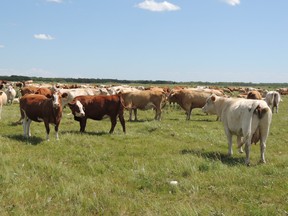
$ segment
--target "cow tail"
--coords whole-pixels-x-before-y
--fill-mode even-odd
[[[125,106],[125,104],[124,100],[122,96],[122,93],[120,92],[116,95],[118,95],[121,105],[126,109],[134,109],[138,108],[134,106],[135,107],[131,106],[132,107]]]
[[[262,108],[259,104],[254,111],[254,114],[256,114],[260,120],[265,114],[265,112],[266,114],[269,108],[265,107],[266,108]]]

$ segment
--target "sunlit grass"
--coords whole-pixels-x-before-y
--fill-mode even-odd
[[[221,122],[215,121],[215,116],[204,115],[200,110],[193,110],[191,121],[186,121],[184,111],[176,108],[166,107],[160,122],[153,120],[154,114],[152,110],[139,112],[139,122],[126,122],[127,133],[123,134],[120,122],[117,123],[114,134],[109,134],[110,124],[109,119],[98,121],[89,120],[84,134],[79,134],[79,123],[75,121],[66,108],[60,126],[59,141],[56,140],[54,130],[51,125],[50,141],[46,141],[45,129],[43,123],[31,123],[32,138],[26,139],[22,137],[23,131],[22,126],[14,124],[19,118],[19,105],[5,106],[2,114],[0,138],[0,215],[169,215],[285,215],[288,211],[288,156],[287,97],[283,97],[279,113],[274,115],[266,153],[267,164],[258,164],[260,156],[259,144],[251,147],[251,167],[246,167],[244,161],[245,154],[239,154],[235,145],[233,146],[234,154],[231,158],[227,157],[227,142]],[[177,181],[178,185],[171,185],[170,181]],[[129,115],[125,113],[125,120]]]

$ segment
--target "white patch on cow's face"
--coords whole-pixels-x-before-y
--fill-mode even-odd
[[[60,105],[59,100],[59,94],[58,93],[54,93],[52,96],[53,102],[53,107],[55,108],[59,108]]]
[[[77,100],[75,104],[78,108],[79,110],[79,112],[75,112],[75,116],[77,117],[81,117],[85,116],[85,114],[83,106],[80,101]]]

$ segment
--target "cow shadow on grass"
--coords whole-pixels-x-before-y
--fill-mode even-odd
[[[224,154],[220,152],[207,152],[203,150],[198,150],[184,149],[179,153],[183,155],[187,154],[196,155],[197,157],[201,157],[205,159],[208,159],[212,161],[220,161],[220,162],[229,166],[235,166],[241,164],[245,164],[245,157],[236,157],[234,154],[232,157],[227,155],[227,154],[228,153]]]
[[[76,134],[83,135],[81,134],[86,135],[91,135],[98,136],[109,135],[109,132],[107,131],[88,131],[82,132],[74,130],[69,130],[71,131],[63,131],[60,133],[65,134]]]
[[[43,142],[44,141],[46,140],[44,139],[39,137],[33,136],[32,136],[28,138],[26,138],[22,135],[18,134],[19,135],[8,135],[6,136],[7,138],[22,142],[26,144],[33,145],[37,145]]]

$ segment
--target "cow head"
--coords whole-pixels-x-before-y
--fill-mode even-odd
[[[217,96],[214,94],[211,95],[211,96],[207,98],[206,103],[202,108],[202,111],[205,113],[212,114],[216,114],[215,101],[216,101],[218,96]]]
[[[62,100],[60,92],[57,91],[53,93],[51,98],[52,100],[53,108],[58,109],[62,106]]]
[[[77,117],[84,117],[85,115],[84,108],[81,102],[77,100],[75,101],[71,102],[73,103],[68,103],[69,107],[71,110],[73,115]]]

